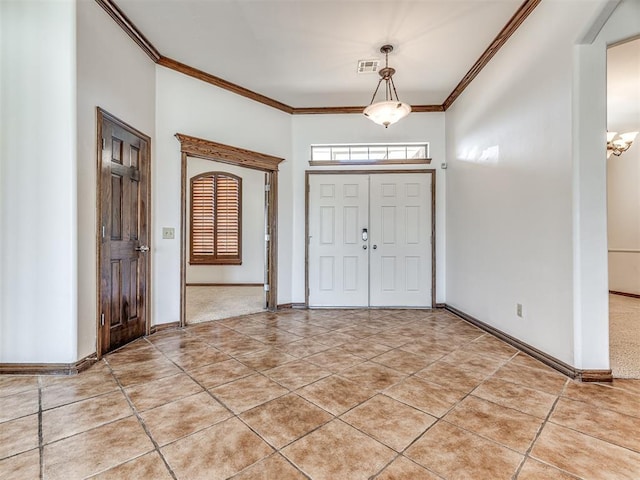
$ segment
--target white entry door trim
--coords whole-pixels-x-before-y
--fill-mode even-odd
[[[305,304],[311,307],[435,307],[435,169],[415,170],[353,171],[306,171],[305,280]],[[390,228],[392,223],[394,232],[383,239],[384,230]],[[363,228],[367,229],[367,241],[362,237]]]

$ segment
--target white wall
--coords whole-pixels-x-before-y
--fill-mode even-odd
[[[571,365],[575,365],[573,312],[572,147],[572,111],[574,47],[583,31],[590,26],[603,2],[581,1],[543,1],[446,114],[447,159],[447,303]],[[523,319],[516,316],[516,303],[523,304]]]
[[[285,158],[279,175],[279,303],[304,302],[304,177],[311,143],[430,141],[437,174],[437,298],[580,368],[608,368],[606,227],[604,150],[606,45],[640,33],[640,1],[623,1],[594,41],[575,47],[585,29],[589,29],[605,0],[543,1],[451,109],[446,114],[415,114],[386,130],[357,115],[329,116],[291,116],[153,64],[92,0],[37,2],[1,1],[0,196],[0,362],[72,362],[95,351],[95,108],[96,104],[153,137],[153,265],[153,324],[177,321],[179,309],[180,152],[174,134],[178,132]],[[176,227],[176,240],[161,240],[161,227]],[[524,319],[515,317],[515,303],[524,304]],[[446,152],[449,170],[439,170]]]
[[[264,283],[265,251],[265,211],[264,196],[259,193],[264,191],[264,172],[197,158],[188,157],[187,163],[187,175],[188,179],[205,172],[220,171],[233,174],[242,178],[242,265],[189,265],[190,249],[187,248],[187,258],[186,283]],[[188,181],[187,208],[187,232],[190,231],[190,183]]]
[[[640,136],[629,149],[619,157],[612,155],[607,162],[607,206],[609,262],[609,290],[640,295]],[[608,104],[607,127],[609,131],[616,131],[620,133],[640,130],[640,38],[630,42],[610,48],[607,53],[608,84],[607,89]],[[621,78],[614,78],[620,74]]]
[[[0,363],[68,363],[76,360],[76,310],[77,294],[76,261],[76,136],[75,99],[76,77],[75,38],[75,6],[73,1],[42,2],[4,1],[0,3],[1,50],[0,207]]]
[[[155,156],[153,141],[155,126],[155,64],[122,30],[94,0],[77,0],[77,141],[78,165],[77,192],[82,201],[78,203],[78,349],[77,358],[81,358],[96,351],[96,239],[96,134],[96,106],[100,107],[153,138],[151,152]]]
[[[336,167],[309,167],[311,144],[358,143],[400,143],[426,141],[430,143],[430,154],[433,160],[431,165],[418,168],[436,168],[436,302],[444,302],[445,296],[445,171],[439,167],[445,160],[444,113],[413,113],[395,125],[391,126],[387,129],[375,124],[362,115],[294,115],[293,120],[293,216],[294,230],[292,258],[293,283],[292,302],[304,304],[305,266],[305,170],[334,170]],[[362,170],[370,167],[337,167],[341,169],[349,169]],[[388,165],[370,169],[390,169]],[[414,164],[408,168],[416,168]]]
[[[286,159],[280,164],[279,179],[279,195],[278,304],[289,303],[291,296],[291,213],[292,209],[291,186],[291,117],[287,114],[157,65],[156,70],[156,152],[152,175],[154,179],[153,206],[153,235],[155,247],[153,251],[154,319],[155,324],[177,321],[179,317],[180,253],[180,145],[174,134],[181,133]],[[161,227],[172,227],[176,229],[176,238],[172,240],[161,240]]]

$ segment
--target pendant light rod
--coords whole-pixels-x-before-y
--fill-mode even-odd
[[[393,49],[392,45],[387,44],[380,47],[380,52],[385,54],[385,67],[379,71],[380,78],[374,92],[369,106],[364,109],[364,115],[376,123],[387,127],[403,118],[411,112],[411,107],[407,104],[399,101],[397,91],[393,79],[393,75],[397,72],[388,64],[388,55]],[[380,102],[374,103],[375,98],[383,81],[385,82],[385,100]]]
[[[370,102],[370,105],[373,104],[373,103],[378,92],[380,86],[383,80],[381,77],[374,92]]]

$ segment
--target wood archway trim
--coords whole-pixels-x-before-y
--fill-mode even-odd
[[[186,322],[186,265],[187,239],[186,224],[187,214],[186,210],[187,200],[187,158],[192,157],[229,164],[236,166],[266,172],[265,197],[267,220],[267,232],[266,277],[268,288],[266,295],[266,303],[269,310],[277,310],[277,255],[278,171],[279,165],[284,159],[183,134],[177,132],[176,137],[180,142],[181,146],[181,222],[180,309],[180,325],[184,326]]]
[[[174,136],[181,142],[181,151],[189,156],[210,160],[263,171],[277,171],[279,165],[284,159],[261,153],[194,137],[178,133]]]

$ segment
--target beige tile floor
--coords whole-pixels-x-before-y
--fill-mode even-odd
[[[263,313],[162,332],[134,342],[75,377],[0,376],[0,479],[274,479],[354,480],[361,479],[488,479],[640,479],[640,381],[618,380],[609,385],[576,383],[444,311],[356,310],[290,311]]]

